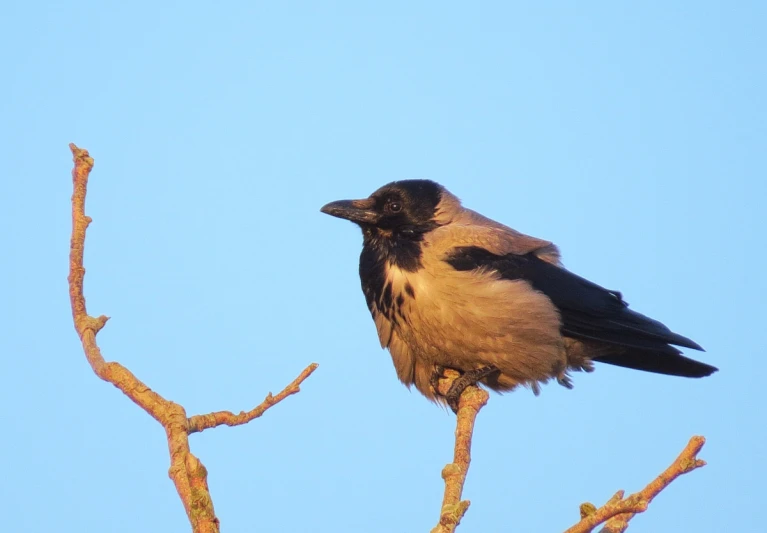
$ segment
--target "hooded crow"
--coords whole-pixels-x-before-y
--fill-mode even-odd
[[[510,391],[519,385],[528,386],[538,395],[540,384],[552,379],[571,389],[570,370],[593,371],[593,361],[673,376],[706,377],[718,369],[686,357],[674,346],[703,350],[695,341],[673,332],[661,323],[629,309],[620,292],[603,288],[564,269],[557,247],[550,242],[528,236],[463,207],[459,199],[437,183],[427,180],[403,180],[384,185],[367,199],[334,201],[322,207],[321,212],[357,223],[363,231],[363,246],[359,268],[362,288],[382,346],[389,349],[399,379],[409,387],[413,385],[429,400],[447,402],[455,411],[459,395],[468,384],[478,382],[496,391]],[[463,373],[445,398],[438,395],[434,384],[446,367]]]

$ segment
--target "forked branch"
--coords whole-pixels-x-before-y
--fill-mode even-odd
[[[628,527],[628,522],[637,514],[645,511],[653,499],[674,480],[681,475],[685,474],[705,465],[705,461],[698,459],[697,455],[705,443],[705,438],[701,436],[693,436],[685,448],[672,464],[655,479],[640,491],[624,498],[624,491],[619,491],[603,506],[597,509],[592,504],[585,504],[581,506],[581,521],[564,532],[567,533],[589,533],[598,525],[605,524],[600,533],[623,533]]]
[[[705,465],[705,461],[698,459],[697,455],[705,443],[705,439],[700,436],[694,436],[673,463],[641,491],[624,498],[624,491],[619,491],[603,506],[598,508],[588,503],[581,505],[581,521],[564,532],[567,533],[591,533],[598,525],[605,524],[599,533],[623,533],[628,527],[628,522],[637,514],[645,511],[656,496],[678,477]],[[472,385],[466,389],[460,398],[457,416],[454,460],[443,469],[442,476],[445,481],[445,491],[438,525],[432,529],[431,533],[453,533],[470,505],[469,500],[460,500],[471,460],[471,443],[476,416],[488,400],[488,392]],[[444,378],[439,381],[439,393],[445,395],[453,382],[460,374],[452,370],[446,370]]]
[[[96,335],[104,326],[109,318],[105,316],[93,317],[88,315],[83,290],[85,270],[83,265],[84,247],[87,228],[92,219],[85,215],[85,202],[89,175],[94,163],[87,151],[70,144],[74,159],[72,209],[72,228],[70,257],[69,288],[72,311],[75,328],[81,340],[86,357],[96,375],[115,386],[162,425],[166,432],[170,454],[169,474],[175,485],[195,533],[213,533],[219,531],[219,523],[208,488],[206,470],[200,461],[191,453],[188,438],[189,434],[225,424],[231,426],[244,424],[260,416],[268,409],[287,397],[298,392],[303,381],[319,366],[315,362],[304,369],[298,377],[276,396],[269,394],[261,404],[249,412],[236,415],[228,411],[216,412],[205,415],[196,415],[188,418],[184,408],[153,391],[120,363],[105,361],[96,342]]]

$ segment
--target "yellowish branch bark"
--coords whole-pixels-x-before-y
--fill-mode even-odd
[[[289,396],[298,392],[300,384],[317,368],[317,364],[311,364],[277,396],[268,395],[264,402],[249,412],[236,415],[226,411],[188,417],[182,406],[164,398],[152,390],[121,364],[104,360],[96,341],[96,335],[104,326],[109,318],[105,316],[93,317],[88,315],[83,289],[85,270],[83,263],[85,237],[91,218],[85,215],[85,203],[88,179],[94,162],[87,151],[70,144],[74,159],[72,209],[72,228],[70,258],[69,289],[74,324],[88,361],[96,375],[103,380],[113,384],[163,426],[167,435],[170,457],[169,475],[174,483],[195,533],[218,533],[219,521],[215,514],[207,483],[207,471],[198,458],[191,453],[188,438],[188,434],[225,424],[231,426],[244,424],[260,416],[269,408]]]
[[[624,499],[624,491],[619,491],[603,506],[596,510],[592,504],[585,504],[581,506],[581,521],[564,532],[567,533],[590,533],[596,526],[605,523],[601,533],[623,533],[628,527],[628,522],[637,514],[645,511],[653,499],[664,489],[679,476],[706,465],[705,461],[698,459],[697,455],[705,443],[705,438],[701,436],[694,436],[673,463],[662,473],[642,490],[629,496]]]
[[[313,373],[319,365],[312,363],[302,371],[296,379],[284,388],[281,392],[274,396],[269,392],[263,402],[250,411],[246,412],[241,412],[236,415],[229,411],[220,411],[202,415],[194,415],[188,419],[188,433],[193,433],[198,432],[221,425],[236,426],[246,424],[254,419],[259,417],[267,410],[289,396],[299,392],[301,383]]]
[[[445,490],[438,524],[432,529],[430,533],[453,533],[470,505],[470,501],[461,499],[463,489],[466,479],[471,460],[471,444],[476,416],[489,399],[488,392],[475,386],[470,386],[465,389],[460,398],[456,421],[454,457],[453,462],[445,466],[442,472],[442,476],[445,482]],[[461,375],[453,370],[445,370],[445,378],[439,380],[439,394],[446,395],[453,381]]]

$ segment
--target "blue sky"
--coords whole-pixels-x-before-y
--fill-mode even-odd
[[[190,413],[248,409],[289,382],[311,361],[321,363],[302,391],[246,427],[216,429],[191,437],[192,448],[208,468],[210,487],[224,531],[426,531],[435,524],[442,495],[441,467],[451,459],[454,417],[398,384],[388,353],[381,351],[356,278],[361,239],[356,227],[318,212],[331,199],[362,197],[395,178],[430,178],[441,182],[473,208],[513,227],[559,244],[569,269],[622,293],[635,309],[659,319],[707,348],[701,358],[722,370],[707,380],[677,379],[603,366],[591,375],[576,375],[574,391],[548,385],[539,398],[524,390],[492,398],[479,417],[466,496],[473,502],[460,531],[560,531],[575,522],[583,500],[600,504],[620,488],[636,491],[666,467],[694,433],[708,437],[702,456],[710,465],[677,481],[634,521],[630,531],[756,531],[763,523],[764,479],[767,475],[764,321],[765,195],[767,9],[763,2],[524,3],[391,3],[373,8],[353,3],[82,2],[16,2],[4,7],[0,30],[3,196],[0,276],[5,280],[0,339],[0,418],[2,429],[4,526],[10,531],[188,531],[188,524],[169,478],[167,450],[162,428],[110,386],[96,379],[87,365],[71,322],[66,285],[71,193],[69,141],[88,149],[96,160],[86,210],[93,219],[86,246],[86,296],[91,314],[113,317],[98,337],[106,358],[122,362],[159,393],[184,405]]]

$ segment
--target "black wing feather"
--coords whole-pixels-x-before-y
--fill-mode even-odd
[[[600,356],[598,360],[607,363],[661,373],[698,377],[711,374],[715,368],[684,357],[673,345],[702,350],[701,346],[688,338],[673,332],[663,324],[630,309],[619,292],[606,289],[564,269],[541,259],[532,253],[523,255],[509,254],[500,256],[480,247],[458,247],[453,250],[446,261],[457,270],[463,271],[481,269],[497,271],[503,279],[528,281],[534,288],[547,296],[559,310],[562,318],[562,333],[567,336],[612,344],[624,348],[611,355]]]

